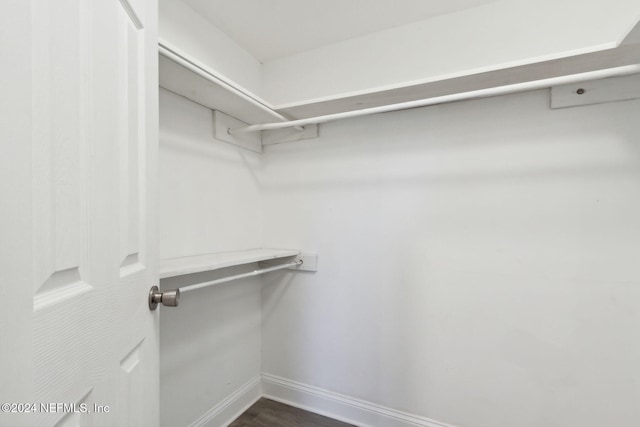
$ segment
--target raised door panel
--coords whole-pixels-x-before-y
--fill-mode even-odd
[[[141,159],[140,152],[144,138],[144,52],[142,24],[129,4],[120,8],[118,15],[118,92],[119,96],[118,123],[119,167],[120,221],[120,237],[121,275],[125,276],[133,270],[140,268],[140,205]]]
[[[61,426],[131,426],[154,425],[157,421],[157,313],[149,313],[145,295],[157,276],[152,245],[154,239],[147,218],[153,177],[148,166],[153,160],[154,97],[156,62],[150,60],[155,53],[155,3],[151,0],[129,3],[125,0],[90,2],[82,0],[49,1],[35,1],[32,9],[33,107],[32,182],[28,184],[33,195],[33,302],[32,313],[34,400],[38,402],[60,402],[71,406],[40,411],[33,415],[34,425]],[[152,31],[146,31],[145,22],[150,22]]]
[[[101,283],[90,272],[88,258],[108,253],[109,247],[89,247],[94,243],[89,238],[89,211],[93,186],[89,172],[91,91],[89,74],[91,69],[90,41],[92,36],[90,27],[91,3],[80,0],[62,0],[57,2],[37,1],[32,10],[33,92],[32,114],[33,174],[32,185],[34,210],[33,305],[34,396],[36,402],[73,404],[81,401],[91,394],[100,378],[104,375],[108,353],[100,341],[108,327],[109,316],[100,289],[108,280]],[[37,425],[82,425],[91,415],[69,414],[68,408],[55,406],[36,412]]]

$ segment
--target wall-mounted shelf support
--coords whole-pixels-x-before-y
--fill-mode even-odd
[[[315,124],[310,124],[301,128],[302,130],[298,132],[297,128],[291,128],[275,130],[266,130],[262,132],[262,144],[263,146],[304,140],[318,138],[319,134],[319,125]]]
[[[220,111],[215,110],[213,111],[214,123],[214,135],[215,139],[223,141],[253,151],[260,153],[262,152],[261,134],[259,133],[235,135],[231,135],[228,131],[229,128],[241,126],[247,126],[247,124],[239,120]]]
[[[263,145],[271,145],[288,142],[310,139],[318,137],[318,125],[312,124],[302,127],[289,127],[282,129],[270,131],[232,134],[229,131],[230,129],[249,126],[248,124],[236,118],[217,110],[214,110],[214,137],[219,140],[253,151],[261,153]]]
[[[640,73],[635,75],[616,77],[552,87],[551,92],[551,109],[572,107],[612,102],[628,100],[640,98]]]

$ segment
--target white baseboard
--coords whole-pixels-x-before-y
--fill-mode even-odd
[[[261,376],[257,375],[234,392],[225,399],[216,405],[191,424],[189,427],[226,427],[258,400],[262,397],[261,384]]]
[[[312,386],[269,374],[264,373],[253,378],[193,422],[189,427],[226,427],[258,400],[263,397],[361,427],[455,427],[448,424],[393,409]]]
[[[277,401],[312,412],[362,427],[453,427],[453,426],[426,418],[399,411],[362,400],[353,398],[323,389],[289,380],[284,378],[269,374],[262,373],[262,393],[263,397]]]

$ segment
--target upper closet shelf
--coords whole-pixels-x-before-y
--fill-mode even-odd
[[[160,265],[160,272],[159,276],[161,279],[194,273],[215,270],[223,268],[246,264],[283,258],[293,257],[297,257],[301,254],[298,250],[280,249],[251,249],[248,250],[207,254],[161,260]]]
[[[160,49],[160,86],[194,101],[211,109],[222,112],[242,122],[217,121],[216,138],[240,145],[247,145],[243,140],[234,140],[247,132],[270,131],[297,126],[299,136],[277,134],[275,141],[267,134],[253,142],[259,148],[251,148],[261,152],[260,146],[316,136],[318,131],[306,136],[302,127],[339,119],[383,112],[538,89],[640,72],[640,46],[635,43],[623,44],[616,48],[524,65],[443,76],[431,81],[357,95],[301,104],[276,110],[266,101],[260,99],[194,60],[161,44]]]
[[[197,103],[214,110],[222,111],[226,114],[249,124],[287,120],[287,118],[273,110],[268,103],[238,85],[233,81],[201,63],[197,60],[165,42],[161,41],[159,45],[159,85],[168,90],[183,96]]]

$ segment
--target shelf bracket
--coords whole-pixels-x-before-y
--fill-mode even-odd
[[[319,135],[319,124],[310,124],[303,127],[301,131],[291,128],[272,130],[268,130],[262,131],[262,145],[264,146],[297,141],[317,138]]]
[[[612,102],[629,100],[640,98],[640,74],[631,74],[633,75],[606,78],[602,79],[551,87],[551,109],[574,107]]]
[[[226,114],[218,110],[214,110],[214,138],[253,151],[262,153],[262,146],[317,138],[319,125],[315,124],[311,124],[301,128],[289,128],[257,132],[236,133],[230,134],[227,130],[234,129],[248,126],[248,124],[240,120]]]
[[[237,134],[232,135],[228,133],[228,129],[238,127],[247,126],[248,124],[239,120],[220,111],[214,109],[213,113],[214,121],[214,138],[255,152],[262,153],[262,145],[260,132]]]

